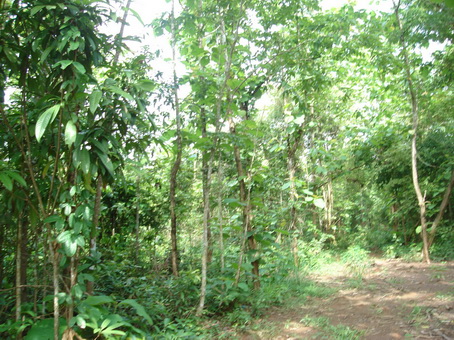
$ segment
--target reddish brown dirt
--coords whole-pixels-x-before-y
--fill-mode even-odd
[[[440,264],[408,263],[398,260],[384,260],[378,259],[371,265],[361,279],[353,279],[347,268],[334,265],[327,273],[312,276],[312,279],[321,284],[338,288],[336,293],[327,298],[309,298],[303,304],[290,307],[270,308],[249,332],[240,338],[244,340],[261,339],[283,340],[288,339],[355,339],[336,332],[332,327],[323,327],[316,323],[306,321],[321,318],[328,320],[328,324],[343,329],[347,327],[357,331],[357,339],[377,340],[398,339],[429,339],[454,340],[454,263]]]

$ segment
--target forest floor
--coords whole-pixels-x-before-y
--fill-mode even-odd
[[[277,340],[292,339],[364,339],[373,340],[402,339],[434,339],[447,340],[454,339],[454,262],[440,264],[410,263],[399,260],[373,259],[370,265],[360,274],[340,263],[333,263],[323,267],[323,271],[312,274],[310,279],[321,285],[336,289],[335,293],[324,297],[307,297],[303,299],[297,297],[281,306],[270,308],[243,333],[238,338],[242,340],[269,339]]]

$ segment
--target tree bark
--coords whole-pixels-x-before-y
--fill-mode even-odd
[[[298,148],[299,144],[299,140],[301,135],[301,128],[300,128],[297,135],[296,140],[293,141],[293,143],[289,140],[292,138],[288,135],[287,144],[287,165],[289,177],[290,187],[290,224],[289,229],[292,234],[292,245],[291,245],[294,263],[295,268],[299,266],[298,245],[298,239],[297,234],[298,230],[297,223],[297,210],[296,205],[298,200],[298,196],[296,186],[296,171],[297,167],[296,162],[296,152]]]
[[[23,295],[21,285],[22,287],[23,280],[22,276],[24,271],[22,267],[23,265],[22,261],[23,257],[23,224],[24,224],[22,211],[20,212],[18,218],[17,229],[16,252],[16,300],[15,305],[16,309],[16,313],[15,317],[16,321],[20,321],[21,314],[22,298]],[[19,334],[17,338],[21,338],[21,334]]]
[[[203,197],[203,229],[202,252],[202,260],[201,283],[200,298],[198,307],[196,313],[199,317],[202,313],[204,308],[206,295],[207,274],[209,251],[209,232],[210,224],[209,226],[210,210],[210,199],[211,177],[213,168],[214,154],[214,150],[211,150],[210,155],[208,160],[207,151],[202,151],[202,175]],[[201,119],[202,137],[206,139],[207,133],[206,127],[207,123],[206,112],[202,107],[201,114]]]
[[[95,198],[92,227],[90,233],[90,255],[93,259],[95,257],[97,250],[97,238],[98,230],[101,208],[101,204],[103,181],[102,176],[99,172],[97,179],[96,191]],[[94,281],[87,281],[87,295],[94,295]],[[90,269],[94,272],[95,268],[93,265]]]
[[[176,201],[176,197],[177,175],[179,171],[181,162],[182,152],[181,125],[180,106],[178,92],[178,81],[176,71],[176,33],[175,10],[175,0],[173,0],[172,3],[171,22],[172,38],[172,56],[173,78],[173,89],[174,105],[176,124],[176,140],[175,142],[177,151],[175,160],[171,170],[170,179],[170,188],[169,192],[171,225],[171,256],[172,272],[175,277],[179,276],[178,263],[177,231]]]
[[[400,0],[399,0],[397,4],[394,1],[395,15],[399,30],[401,35],[400,40],[402,51],[404,65],[404,69],[406,74],[406,79],[410,95],[410,99],[412,110],[412,129],[413,135],[411,143],[412,175],[414,189],[416,194],[420,211],[421,232],[423,243],[423,248],[422,252],[423,256],[423,261],[430,264],[429,245],[429,241],[427,229],[426,212],[426,207],[425,194],[423,195],[420,187],[418,175],[417,160],[418,155],[417,146],[417,139],[419,119],[419,111],[417,98],[413,83],[413,80],[411,74],[411,68],[409,60],[406,42],[404,38],[404,34],[399,14]]]
[[[218,195],[218,214],[219,236],[220,259],[221,271],[222,273],[224,270],[225,265],[224,260],[224,250],[223,227],[223,213],[222,208],[223,210],[222,199],[222,194],[223,172],[223,168],[222,159],[220,155],[218,162],[218,180],[219,184]]]
[[[140,176],[138,176],[136,182],[136,206],[135,227],[135,239],[134,260],[136,265],[140,264],[139,263],[140,247],[140,201],[141,197],[140,192]]]
[[[123,38],[125,26],[126,26],[126,22],[128,14],[132,1],[133,0],[127,0],[122,19],[119,33],[116,39],[116,43],[117,43],[114,60],[114,64],[117,64],[119,60],[120,54],[122,49],[121,46]]]
[[[234,145],[234,154],[240,192],[240,201],[244,204],[242,213],[243,221],[243,229],[247,235],[247,239],[249,248],[251,250],[255,253],[254,256],[256,257],[258,248],[253,232],[252,225],[252,210],[250,196],[247,191],[246,186],[245,179],[246,177],[241,160],[240,151],[238,146]],[[256,258],[251,261],[252,268],[253,284],[255,290],[260,290],[260,284],[259,261],[260,259]],[[230,116],[229,120],[230,132],[232,135],[236,135],[235,125],[232,118]]]
[[[58,296],[60,291],[59,286],[59,263],[60,257],[58,251],[60,245],[56,242],[49,242],[49,247],[51,258],[52,266],[53,272],[52,270],[53,290],[54,288],[53,295],[54,295],[53,302],[54,314],[53,312],[54,320],[54,340],[59,340],[59,322],[60,314]]]
[[[4,261],[5,253],[3,249],[5,234],[5,226],[6,226],[3,222],[1,223],[0,224],[0,290],[3,286],[4,266]]]
[[[428,244],[429,250],[433,243],[435,236],[436,230],[443,217],[445,211],[448,205],[450,196],[452,192],[452,189],[454,185],[454,169],[451,174],[451,176],[450,180],[446,189],[440,206],[439,211],[432,225],[431,230],[429,236]]]

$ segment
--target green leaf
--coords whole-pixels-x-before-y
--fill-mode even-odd
[[[128,299],[121,302],[120,301],[120,305],[122,304],[126,304],[134,308],[139,316],[143,317],[151,326],[153,323],[153,322],[150,316],[146,311],[144,307],[135,300],[133,299]]]
[[[454,8],[454,0],[445,0],[446,5],[451,8]]]
[[[53,48],[52,46],[47,48],[46,48],[41,55],[39,62],[39,63],[43,63],[47,58],[50,52],[51,52]]]
[[[316,207],[323,209],[325,208],[325,203],[323,199],[319,198],[316,199],[315,198],[313,202]]]
[[[54,64],[54,67],[58,67],[56,66],[60,65],[61,69],[64,70],[69,66],[74,63],[73,62],[72,60],[62,60]]]
[[[245,205],[245,203],[244,203],[239,200],[235,198],[227,198],[223,200],[224,204],[227,204],[232,207],[241,207]]]
[[[106,304],[114,302],[114,300],[109,296],[102,295],[100,296],[90,296],[83,302],[91,306],[101,305],[102,304]]]
[[[10,177],[4,173],[0,173],[0,180],[3,184],[7,190],[12,191],[13,187],[13,183]]]
[[[248,285],[246,283],[242,282],[238,284],[238,287],[245,291],[246,292],[248,292],[250,290]]]
[[[84,74],[86,73],[86,69],[85,68],[81,63],[75,61],[73,62],[72,63],[73,66],[79,73]]]
[[[64,243],[70,240],[72,233],[70,230],[67,230],[58,235],[57,240],[60,243]]]
[[[84,318],[80,315],[78,315],[74,317],[70,320],[69,326],[72,327],[77,323],[77,324],[81,329],[85,329],[86,327],[86,322]]]
[[[284,235],[288,235],[287,236],[291,234],[286,230],[280,229],[275,229],[275,231]]]
[[[415,229],[415,233],[418,234],[420,234],[422,230],[422,228],[423,227],[419,226]]]
[[[128,8],[128,9],[139,22],[144,26],[145,26],[145,25],[141,17],[138,12],[129,7]]]
[[[35,15],[45,7],[46,6],[40,5],[38,6],[36,6],[32,8],[30,12],[31,16],[34,16]]]
[[[43,319],[36,322],[27,333],[24,339],[27,340],[54,340],[54,321],[53,317],[48,319]],[[60,336],[62,336],[64,331],[66,328],[66,320],[60,317],[59,324],[60,324],[59,331]]]
[[[6,174],[12,179],[19,183],[20,185],[25,186],[26,186],[26,182],[22,176],[17,172],[13,171],[5,171]]]
[[[106,169],[112,177],[115,177],[114,169],[113,165],[111,161],[106,154],[97,151],[99,158],[105,167]]]
[[[288,189],[291,185],[292,183],[289,181],[282,185],[281,190],[283,190]]]
[[[80,163],[82,171],[86,174],[88,174],[90,169],[90,156],[88,150],[84,149],[83,148],[80,152],[79,157],[80,155]]]
[[[102,92],[98,90],[96,90],[92,92],[89,97],[90,109],[90,110],[93,114],[96,110],[102,97]]]
[[[209,64],[210,60],[211,59],[207,56],[204,56],[200,61],[201,66],[204,67]]]
[[[63,220],[61,216],[59,215],[53,215],[49,216],[45,219],[44,219],[43,223],[53,223],[58,222]]]
[[[114,86],[108,86],[107,89],[112,92],[117,94],[125,98],[126,99],[133,101],[134,100],[132,96],[128,93],[119,88],[120,87]]]
[[[72,145],[75,141],[77,136],[77,129],[74,123],[71,120],[67,122],[65,130],[65,142],[68,146]]]
[[[60,103],[55,105],[47,109],[39,118],[35,127],[35,135],[38,142],[40,142],[41,138],[43,135],[48,125],[53,122],[53,121],[57,115],[61,107]]]
[[[154,81],[146,79],[141,79],[136,83],[136,87],[142,90],[150,92],[154,90],[156,88],[156,84]]]

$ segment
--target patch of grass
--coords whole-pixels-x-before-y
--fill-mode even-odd
[[[430,275],[430,279],[433,281],[445,280],[445,273],[447,270],[447,268],[446,267],[436,266],[431,266],[430,268],[432,272]]]
[[[346,280],[347,287],[350,288],[359,289],[363,287],[364,285],[364,284],[362,276],[356,276]]]
[[[450,302],[454,301],[454,292],[443,292],[445,293],[440,292],[438,294],[437,292],[436,298],[440,300]]]
[[[371,263],[371,260],[369,256],[369,251],[366,250],[356,245],[348,248],[348,249],[342,256],[342,260],[348,268],[352,276],[357,277],[362,277],[370,267]]]
[[[410,325],[411,324],[415,324],[413,325],[421,326],[425,324],[430,317],[430,312],[431,314],[432,309],[429,308],[424,306],[415,306],[408,317]]]
[[[393,278],[389,278],[385,280],[388,283],[392,285],[399,285],[404,283],[404,280],[399,278],[395,278],[391,277]]]
[[[320,331],[316,334],[314,338],[319,339],[327,339],[350,340],[359,340],[363,336],[365,332],[356,330],[349,327],[341,324],[337,325],[332,325],[327,317],[311,317],[307,316],[300,321],[300,322],[306,326],[313,327]]]

